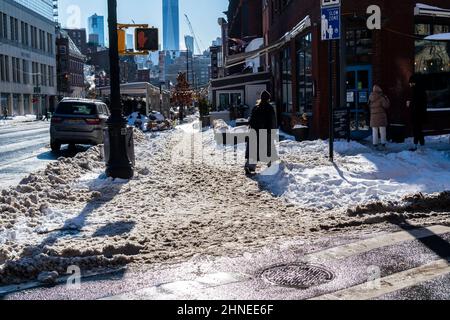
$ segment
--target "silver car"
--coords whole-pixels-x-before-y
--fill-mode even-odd
[[[51,139],[51,147],[52,151],[59,151],[62,144],[68,144],[73,147],[77,144],[97,145],[103,143],[103,131],[107,124],[107,120],[110,114],[107,105],[100,101],[83,99],[73,99],[65,98],[59,103],[51,121],[50,133]]]

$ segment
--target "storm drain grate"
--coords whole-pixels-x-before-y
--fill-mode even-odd
[[[262,273],[262,278],[273,284],[286,287],[305,289],[330,282],[334,279],[334,274],[320,266],[304,263],[306,264],[292,264],[273,267],[266,270]]]

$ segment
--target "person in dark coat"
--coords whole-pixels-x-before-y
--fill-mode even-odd
[[[427,112],[427,106],[428,100],[425,86],[423,82],[419,80],[416,76],[412,76],[409,82],[409,84],[412,90],[412,100],[407,102],[407,106],[411,109],[413,129],[414,139],[414,146],[412,151],[416,151],[419,146],[425,146],[425,137],[423,131],[424,123],[426,122]]]
[[[266,161],[270,167],[273,162],[278,160],[278,157],[275,145],[275,139],[274,132],[277,128],[276,119],[276,115],[274,109],[270,103],[271,96],[269,92],[263,91],[261,95],[261,99],[253,109],[250,119],[249,124],[252,133],[247,141],[246,160],[245,170],[247,174],[253,174],[256,170],[257,163],[260,161]]]

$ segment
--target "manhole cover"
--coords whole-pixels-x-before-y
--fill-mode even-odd
[[[262,273],[262,278],[273,284],[286,287],[305,289],[332,281],[334,276],[331,272],[319,266],[308,264],[292,264],[290,265],[277,266],[266,270]]]

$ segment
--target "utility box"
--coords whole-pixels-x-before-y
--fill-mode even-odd
[[[126,155],[127,159],[132,165],[134,168],[135,164],[135,159],[134,136],[134,129],[130,126],[125,127],[127,128],[122,128],[120,136],[120,139],[124,139],[125,150],[117,150],[121,153]],[[104,161],[108,164],[110,160],[111,156],[110,149],[111,151],[111,142],[109,128],[105,128],[103,132],[104,134]],[[120,146],[116,146],[116,148],[120,148]]]

